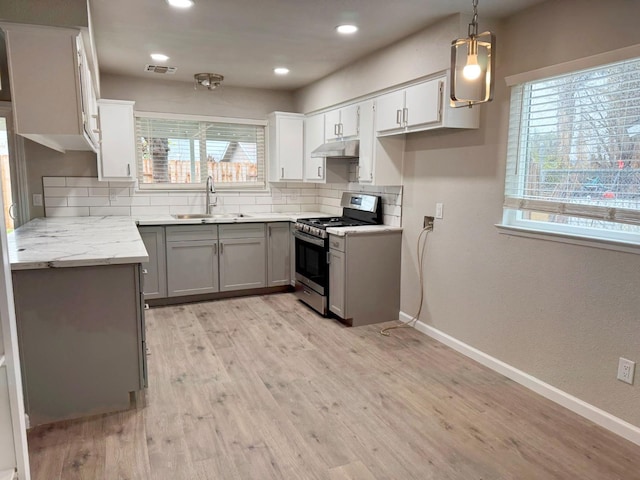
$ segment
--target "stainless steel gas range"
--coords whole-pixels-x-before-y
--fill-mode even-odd
[[[341,204],[343,212],[341,217],[323,217],[298,220],[294,226],[295,248],[296,296],[302,301],[323,315],[327,315],[329,284],[328,257],[329,251],[327,228],[338,227],[382,224],[382,209],[381,200],[379,196],[345,192],[342,196]]]

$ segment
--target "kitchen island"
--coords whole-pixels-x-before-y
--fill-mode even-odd
[[[146,353],[140,266],[148,257],[134,220],[128,217],[80,217],[40,219],[32,220],[9,235],[8,244],[13,283],[26,409],[32,426],[61,420],[126,409],[138,398],[146,385]]]

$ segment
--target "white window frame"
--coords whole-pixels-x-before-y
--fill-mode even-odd
[[[528,219],[523,217],[525,210],[519,210],[513,199],[507,199],[507,178],[514,172],[509,172],[509,163],[507,161],[505,183],[505,202],[503,213],[502,223],[497,225],[500,233],[592,246],[602,248],[619,250],[635,253],[640,253],[640,232],[629,232],[577,226]],[[514,87],[531,82],[590,68],[604,66],[608,64],[636,58],[640,58],[640,44],[621,49],[576,60],[569,62],[511,76],[506,78],[506,82],[509,87]],[[519,123],[516,135],[523,137],[526,133],[521,132]],[[510,135],[513,135],[513,123],[510,117]],[[515,148],[522,149],[523,142],[519,142]]]
[[[186,121],[220,123],[238,124],[264,127],[264,136],[263,181],[256,184],[237,184],[230,185],[223,183],[216,183],[215,187],[217,191],[231,192],[265,192],[269,190],[268,181],[268,122],[265,120],[242,118],[210,116],[155,112],[139,111],[134,111],[135,118],[145,118],[165,120],[182,120]],[[136,185],[136,190],[145,192],[154,191],[201,191],[206,188],[204,182],[185,184],[161,184],[143,183],[137,180]],[[140,163],[138,157],[138,137],[136,131],[136,178],[139,179],[143,174],[140,170]]]

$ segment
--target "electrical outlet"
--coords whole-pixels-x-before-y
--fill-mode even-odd
[[[33,194],[33,206],[43,206],[43,198],[42,194]]]
[[[635,367],[635,362],[621,357],[620,356],[619,361],[617,379],[624,382],[629,384],[633,384],[634,379]]]
[[[424,216],[423,224],[423,228],[426,228],[432,231],[434,228],[434,217],[432,216]]]

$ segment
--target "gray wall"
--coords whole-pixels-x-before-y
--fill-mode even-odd
[[[635,24],[640,15],[640,3],[626,0],[555,0],[541,4],[505,20],[498,32],[497,96],[491,104],[483,106],[480,130],[415,133],[407,136],[403,212],[402,310],[413,316],[419,300],[418,271],[414,245],[425,214],[434,214],[436,201],[444,203],[444,219],[436,221],[434,233],[429,236],[425,270],[426,290],[425,306],[420,320],[544,381],[640,427],[640,379],[632,386],[616,381],[617,357],[624,356],[640,363],[640,295],[636,294],[640,280],[640,256],[576,245],[500,235],[494,225],[501,220],[508,117],[508,93],[503,76],[640,43],[640,31]],[[365,61],[361,79],[354,70],[349,72],[351,96],[366,94],[373,75],[384,75],[391,63],[395,69],[410,69],[422,53],[409,39]],[[297,102],[306,109],[313,109],[345,100],[341,94],[333,92],[334,83],[331,77],[299,92]],[[432,48],[447,52],[452,38],[443,39],[439,27],[427,29],[419,35]]]
[[[0,20],[8,22],[47,25],[65,27],[88,27],[88,15],[87,0],[5,0],[0,3]]]
[[[158,78],[159,74],[151,74],[148,80],[139,78],[111,75],[101,75],[101,97],[107,99],[132,100],[136,102],[135,110],[141,111],[160,112],[259,119],[266,120],[267,114],[273,111],[293,111],[293,95],[285,91],[230,87],[224,85],[213,91],[195,90],[191,82],[179,82]]]

